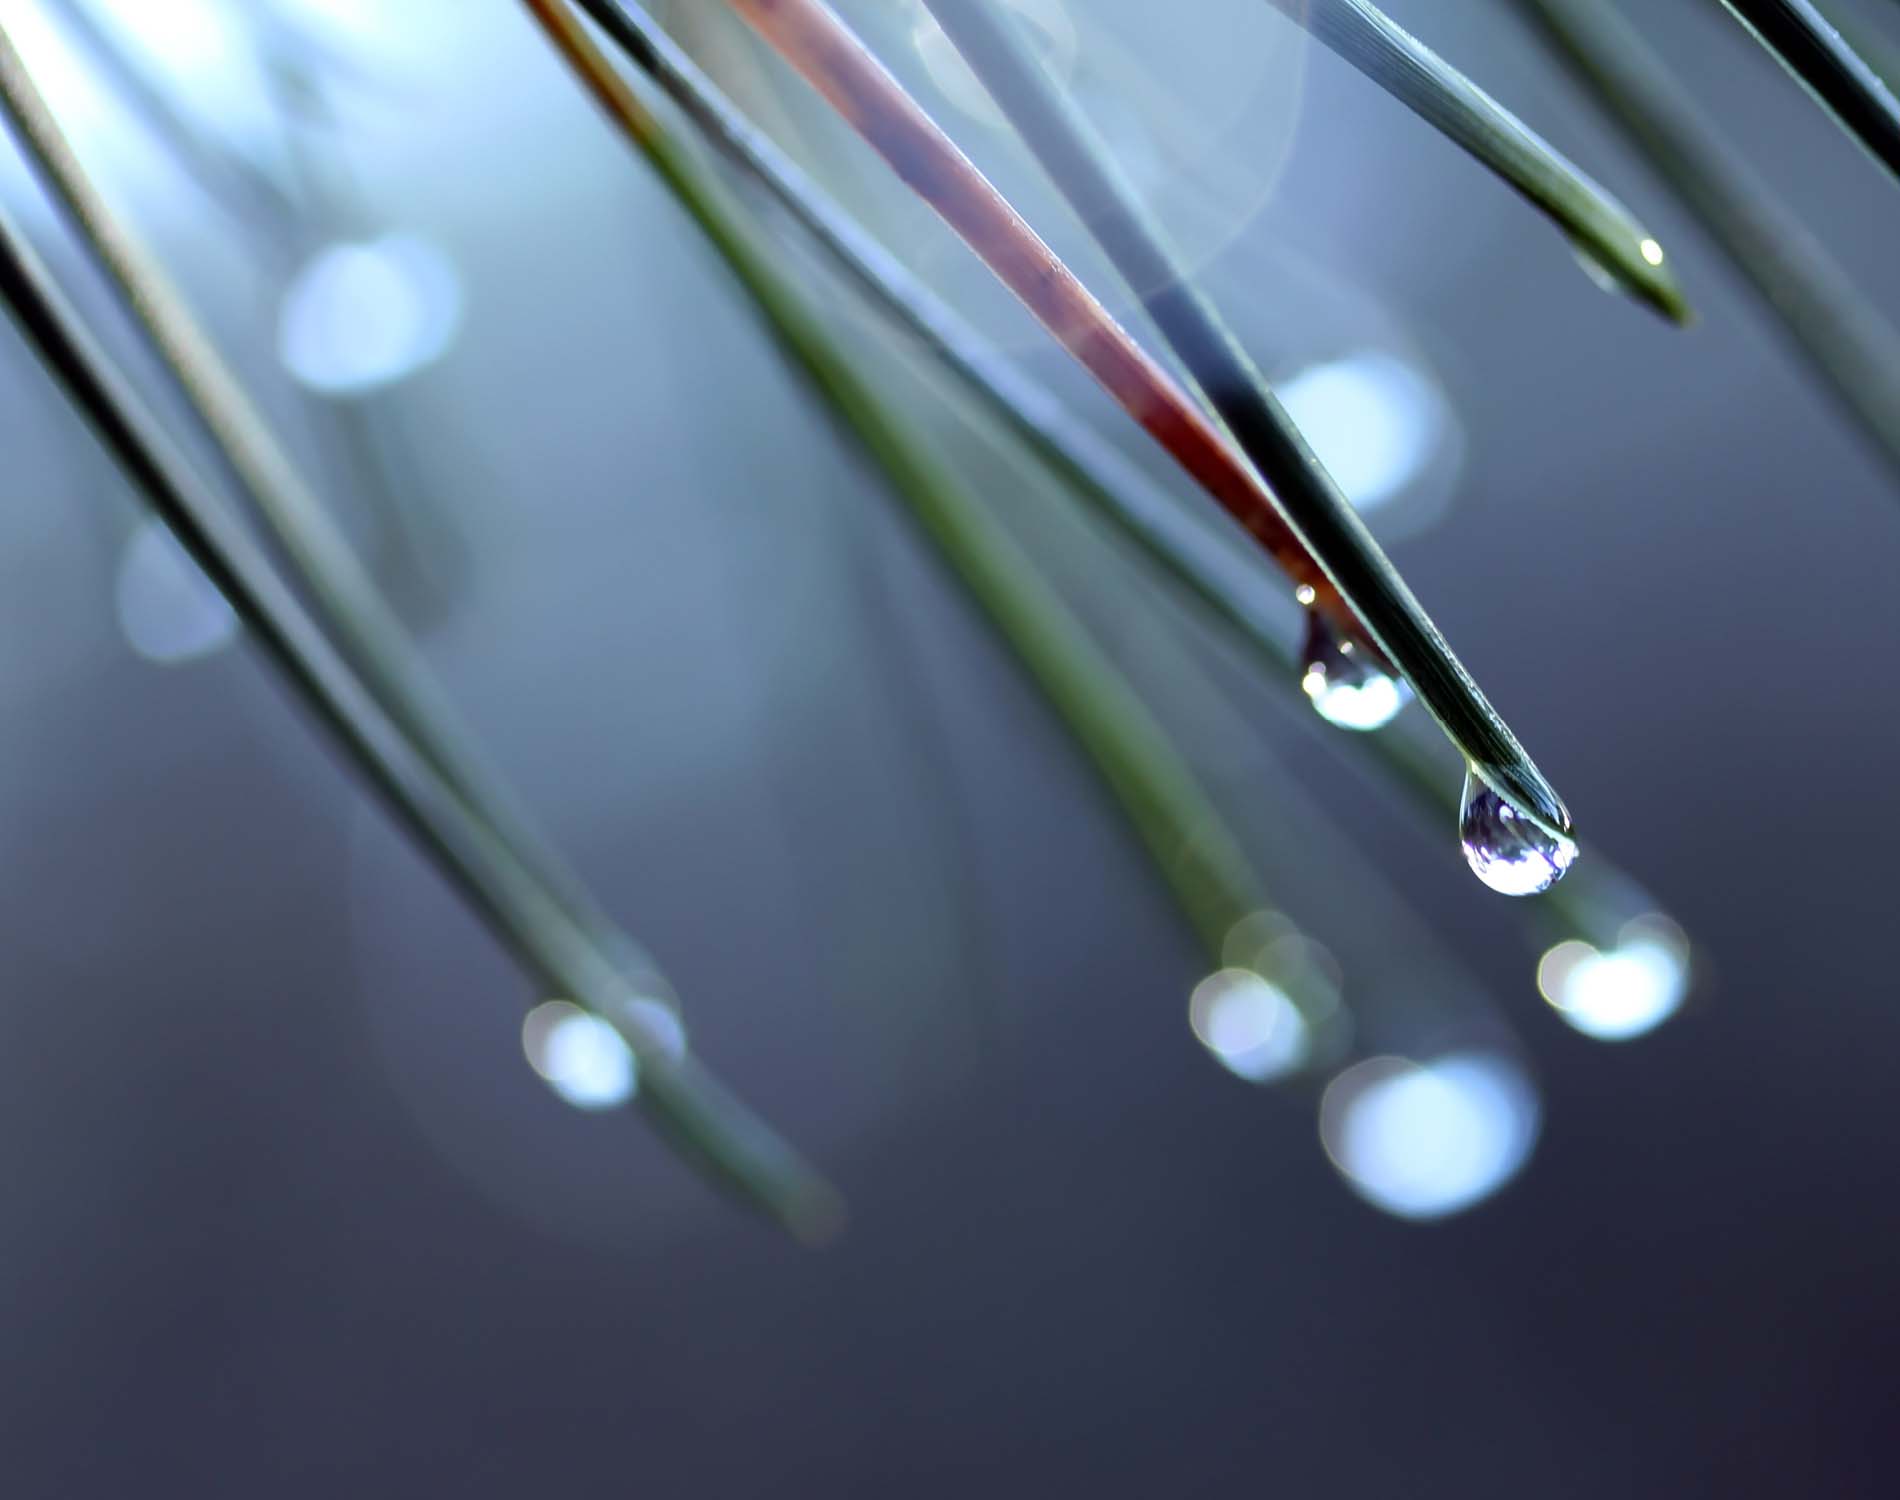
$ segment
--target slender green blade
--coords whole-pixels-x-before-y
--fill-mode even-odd
[[[1173,499],[1053,394],[995,351],[975,328],[912,273],[781,152],[634,0],[580,0],[607,37],[697,126],[705,139],[787,211],[871,300],[936,357],[988,413],[1019,438],[1062,484],[1064,492],[1106,521],[1217,627],[1220,638],[1254,664],[1300,708],[1296,722],[1314,722],[1297,681],[1304,663],[1268,604],[1285,593],[1249,550],[1230,544]],[[1598,850],[1591,849],[1589,863],[1524,910],[1539,920],[1557,919],[1564,935],[1608,939],[1622,921],[1657,904]],[[1396,728],[1384,733],[1343,737],[1328,732],[1329,745],[1345,739],[1434,831],[1457,819],[1458,780]],[[1601,899],[1605,890],[1619,894],[1615,903]]]
[[[1572,822],[1563,802],[1454,653],[1208,299],[1195,287],[1163,226],[1156,223],[1089,122],[1033,54],[1008,16],[976,0],[924,0],[927,6],[1129,285],[1140,292],[1145,308],[1235,442],[1269,485],[1290,523],[1360,620],[1385,660],[1397,667],[1475,773],[1555,837],[1569,837]]]
[[[1809,0],[1722,0],[1730,11],[1854,140],[1879,164],[1900,180],[1900,103],[1877,73]]]
[[[863,374],[830,326],[782,269],[769,238],[697,162],[685,141],[615,74],[561,0],[524,0],[617,124],[641,150],[748,294],[780,343],[884,471],[897,495],[1039,686],[1121,806],[1183,912],[1218,964],[1225,939],[1237,921],[1267,905],[1265,883],[1159,721],[1032,561],[937,453],[922,431]]]
[[[1727,144],[1721,131],[1698,111],[1670,70],[1625,20],[1597,0],[1520,0],[1560,58],[1642,151],[1748,286],[1839,407],[1860,429],[1895,475],[1900,477],[1900,332],[1857,288],[1813,233]]]
[[[1659,241],[1614,197],[1463,74],[1364,0],[1267,0],[1322,43],[1510,185],[1548,217],[1582,255],[1624,289],[1672,321],[1687,322],[1693,315]]]
[[[238,614],[253,637],[437,866],[544,988],[590,1009],[620,1032],[640,1063],[640,1106],[694,1161],[803,1238],[822,1237],[842,1212],[836,1192],[696,1062],[656,1035],[642,1013],[650,979],[636,945],[607,925],[574,882],[522,833],[472,770],[473,760],[421,687],[427,681],[384,611],[354,612],[371,587],[338,558],[319,550],[296,572],[322,613],[307,608],[182,454],[58,288],[4,208],[0,206],[0,300],[114,459]],[[190,409],[238,481],[271,490],[281,480],[230,451],[251,444],[275,454],[277,445],[216,359],[199,326],[106,208],[53,120],[4,28],[0,26],[0,109],[28,159],[71,212],[83,244],[114,275],[124,308],[174,378]],[[310,501],[269,492],[258,497],[266,514],[280,519]],[[333,633],[368,651],[377,666],[369,670],[334,643]]]

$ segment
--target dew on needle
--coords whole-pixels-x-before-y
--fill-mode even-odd
[[[1496,892],[1514,896],[1534,895],[1548,889],[1563,877],[1578,855],[1578,844],[1564,832],[1552,829],[1498,792],[1474,768],[1467,769],[1461,808],[1460,839],[1468,864],[1481,881]]]
[[[1385,671],[1355,642],[1340,639],[1317,612],[1309,612],[1303,656],[1304,668],[1300,684],[1321,717],[1333,725],[1357,731],[1376,731],[1391,722],[1410,699],[1410,689],[1399,679]]]

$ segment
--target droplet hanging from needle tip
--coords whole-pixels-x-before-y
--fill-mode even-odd
[[[1460,838],[1467,862],[1480,880],[1493,890],[1512,897],[1540,894],[1562,879],[1578,855],[1578,844],[1565,832],[1553,829],[1497,791],[1472,768],[1467,769],[1461,808]]]
[[[1336,726],[1357,731],[1378,730],[1391,722],[1410,699],[1410,691],[1403,681],[1381,668],[1362,647],[1349,640],[1342,640],[1318,613],[1309,613],[1303,656],[1302,688],[1321,717]]]
[[[1628,247],[1628,256],[1608,254],[1575,238],[1565,236],[1580,269],[1603,291],[1644,303],[1678,325],[1692,323],[1694,314],[1676,282],[1668,256],[1660,242],[1648,235]]]

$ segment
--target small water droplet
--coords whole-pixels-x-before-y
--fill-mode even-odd
[[[1603,262],[1594,251],[1572,239],[1570,247],[1579,265],[1586,275],[1601,289],[1614,295],[1629,295],[1631,290],[1625,278]]]
[[[1301,685],[1322,718],[1337,726],[1360,731],[1376,730],[1391,722],[1410,698],[1409,687],[1367,660],[1367,653],[1350,641],[1342,641],[1318,614],[1309,614]]]
[[[1540,822],[1507,799],[1469,768],[1464,783],[1460,823],[1461,844],[1471,869],[1484,884],[1503,895],[1524,896],[1542,893],[1562,878],[1577,856],[1579,846],[1569,837],[1545,828]]]

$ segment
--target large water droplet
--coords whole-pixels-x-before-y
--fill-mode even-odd
[[[1376,730],[1388,724],[1408,702],[1411,693],[1405,684],[1368,660],[1364,648],[1351,641],[1341,641],[1317,612],[1309,614],[1304,653],[1305,667],[1300,684],[1323,719],[1337,726],[1360,731]]]
[[[1490,888],[1505,895],[1524,896],[1540,893],[1560,880],[1578,855],[1578,846],[1571,838],[1549,829],[1498,792],[1472,770],[1466,772],[1460,820],[1461,845],[1472,871]]]

